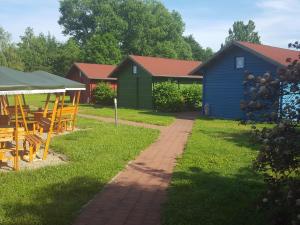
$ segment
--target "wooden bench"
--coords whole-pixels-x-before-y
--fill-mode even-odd
[[[56,115],[55,125],[56,131],[57,132],[61,132],[65,130],[68,130],[68,123],[71,128],[72,131],[74,129],[74,125],[76,113],[76,106],[66,106],[62,108],[58,108]]]
[[[17,160],[19,160],[15,157],[17,157],[16,150],[16,145],[12,143],[15,142],[15,128],[6,126],[8,127],[0,127],[0,161],[2,162],[6,162],[12,160],[14,160],[14,168],[16,168]],[[18,141],[21,141],[25,139],[25,132],[24,128],[18,128]],[[18,151],[22,150],[23,149],[18,149]]]
[[[29,146],[29,162],[32,162],[40,148],[40,147],[46,143],[46,139],[45,141],[41,136],[39,136],[42,135],[44,131],[48,131],[50,128],[51,124],[51,120],[48,118],[43,118],[43,117],[39,119],[38,123],[39,129],[40,127],[40,135],[39,135],[34,133],[28,134],[25,135],[25,145],[28,144]]]

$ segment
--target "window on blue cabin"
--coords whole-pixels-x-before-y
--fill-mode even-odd
[[[245,64],[245,58],[243,57],[236,57],[236,63],[235,61],[236,69],[240,69],[244,68]]]
[[[133,74],[136,75],[137,73],[137,65],[133,65]]]

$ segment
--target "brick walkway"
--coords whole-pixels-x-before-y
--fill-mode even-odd
[[[189,134],[191,131],[196,114],[186,113],[179,116],[174,123],[169,126],[162,129],[159,139],[145,150],[121,172],[99,193],[83,208],[81,213],[73,225],[160,225],[160,219],[161,205],[165,202],[166,194],[166,190],[169,184],[174,166],[176,161],[176,157],[182,153]]]

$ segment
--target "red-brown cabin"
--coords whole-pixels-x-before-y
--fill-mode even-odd
[[[82,91],[80,101],[82,103],[90,103],[92,100],[92,91],[100,81],[101,82],[109,83],[114,90],[116,90],[117,86],[117,79],[115,78],[109,77],[111,73],[116,67],[115,65],[92,64],[86,63],[74,63],[70,69],[66,76],[66,78],[83,83],[86,85],[86,90]]]

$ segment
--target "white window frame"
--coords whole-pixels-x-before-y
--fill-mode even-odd
[[[237,56],[239,57],[235,57],[235,69],[241,69],[245,68],[245,57],[243,56]],[[241,61],[238,60],[243,60]]]
[[[133,65],[132,71],[133,73],[133,75],[137,75],[138,70],[137,65]]]

